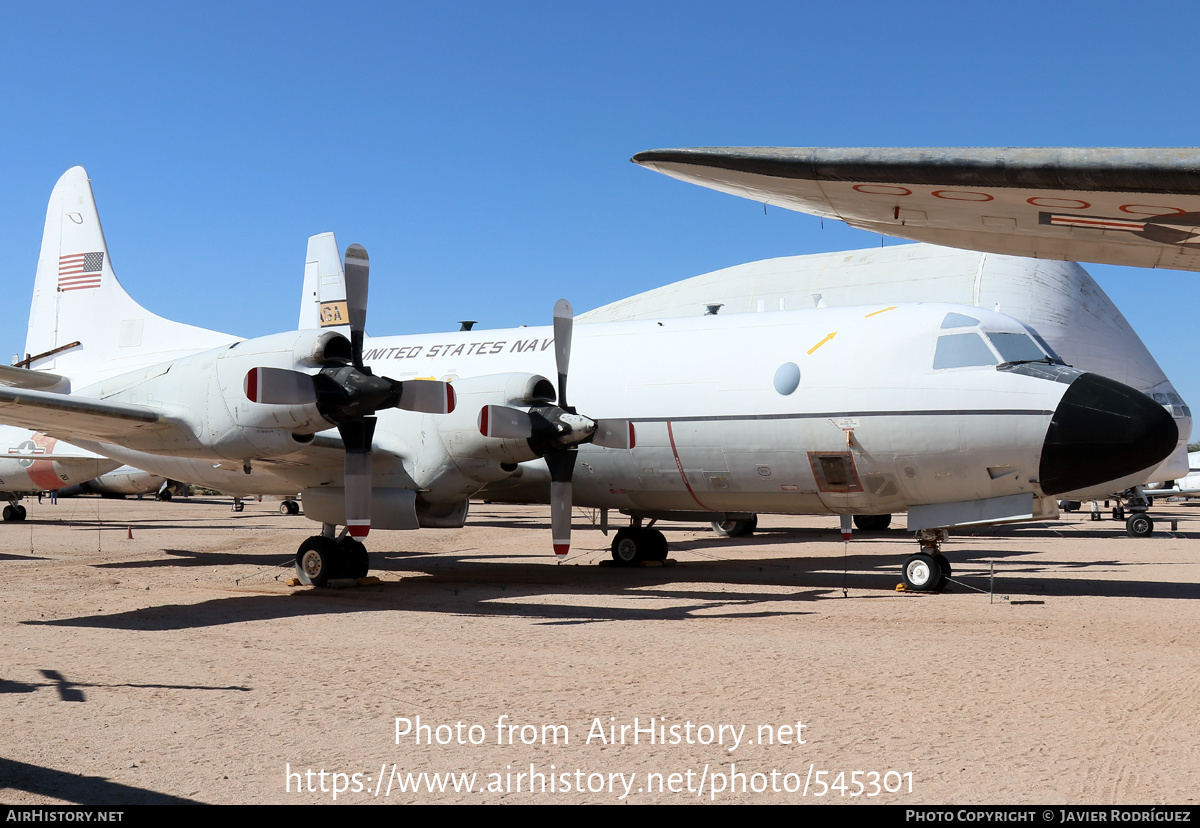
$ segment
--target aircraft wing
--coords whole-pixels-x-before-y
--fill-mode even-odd
[[[167,431],[184,427],[182,423],[165,415],[160,411],[144,406],[71,396],[34,390],[0,387],[0,421],[10,425],[17,425],[42,431],[58,438],[123,443],[134,434],[146,435],[150,430]]]
[[[652,150],[634,155],[633,162],[676,178],[779,207],[836,219],[865,230],[939,245],[1036,258],[1200,271],[1200,148],[692,148]]]

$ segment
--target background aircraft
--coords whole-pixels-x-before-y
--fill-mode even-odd
[[[0,427],[0,479],[0,495],[9,501],[2,511],[3,521],[18,521],[26,519],[27,511],[19,502],[22,497],[42,491],[57,490],[88,480],[116,468],[120,464],[96,453],[64,442],[40,432],[8,426]]]

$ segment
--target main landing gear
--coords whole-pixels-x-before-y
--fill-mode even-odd
[[[4,507],[2,514],[4,522],[15,521],[24,521],[27,516],[27,509],[16,501],[12,500],[9,505]]]
[[[612,559],[617,566],[635,566],[643,562],[652,561],[665,561],[668,553],[668,545],[665,537],[661,531],[652,528],[654,520],[642,528],[640,518],[633,518],[631,526],[618,530],[614,536],[611,546]]]
[[[908,557],[904,562],[902,571],[905,588],[910,591],[927,592],[939,591],[944,588],[952,573],[951,564],[940,551],[940,545],[948,538],[945,529],[920,530],[918,535],[921,551]]]
[[[719,521],[713,521],[711,525],[714,532],[723,537],[742,537],[751,535],[756,530],[758,523],[757,515],[751,515],[749,519],[742,519]]]
[[[299,514],[300,508],[299,504],[294,500],[285,500],[281,502],[279,510],[281,515],[282,514],[293,516]]]
[[[336,529],[334,525],[324,524],[326,534],[310,537],[304,541],[296,554],[296,567],[301,579],[316,587],[325,586],[330,580],[342,578],[364,578],[369,573],[369,558],[365,545],[346,534],[336,539],[332,536]]]

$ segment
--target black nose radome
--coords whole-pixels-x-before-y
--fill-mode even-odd
[[[1164,407],[1142,393],[1108,378],[1087,372],[1073,381],[1058,405],[1047,432],[1042,453],[1039,478],[1043,492],[1050,495],[1093,487],[1157,465],[1176,448],[1179,429]]]

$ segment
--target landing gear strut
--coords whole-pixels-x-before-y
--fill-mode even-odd
[[[1148,510],[1153,503],[1145,495],[1139,485],[1126,490],[1119,495],[1121,499],[1113,509],[1113,516],[1115,520],[1125,520],[1127,531],[1130,536],[1137,538],[1149,537],[1153,533],[1154,527],[1153,521],[1148,514]],[[1124,511],[1127,503],[1130,513],[1127,518]]]
[[[301,579],[317,587],[325,586],[332,579],[365,577],[369,571],[369,557],[365,546],[359,541],[347,535],[334,540],[332,532],[307,538],[301,545],[296,555],[296,568]]]

